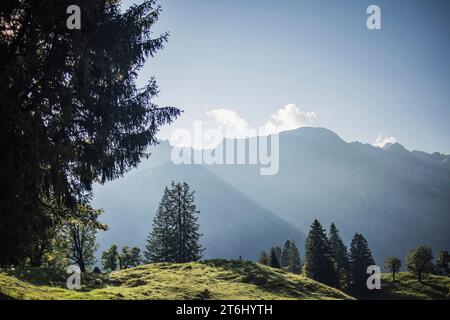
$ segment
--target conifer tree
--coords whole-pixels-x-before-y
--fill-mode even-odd
[[[260,263],[264,265],[269,265],[270,261],[269,262],[269,257],[266,252],[267,251],[262,251],[259,258],[259,263]]]
[[[325,284],[336,287],[338,283],[338,279],[333,260],[331,248],[325,232],[318,220],[315,220],[312,225],[305,243],[305,272],[308,277]]]
[[[172,207],[173,223],[173,254],[175,262],[184,262],[197,261],[201,259],[203,250],[199,242],[200,237],[198,219],[196,215],[200,211],[196,211],[196,207],[194,201],[194,195],[195,191],[190,192],[190,186],[186,183],[180,183],[176,184],[172,182],[169,201]]]
[[[368,276],[367,271],[367,267],[375,264],[371,251],[369,248],[367,240],[360,234],[356,233],[353,238],[351,243],[350,256],[350,275],[351,287],[353,291],[358,292],[364,291],[367,287],[366,283]]]
[[[330,227],[329,234],[329,241],[331,248],[333,259],[339,278],[339,288],[347,288],[349,283],[349,277],[350,265],[347,248],[341,238],[338,230],[335,224],[333,222]]]
[[[2,164],[0,168],[0,185],[2,189],[0,200],[0,265],[22,264],[31,256],[35,255],[36,248],[47,242],[56,220],[60,218],[69,219],[71,210],[60,210],[62,207],[72,209],[81,203],[88,203],[94,182],[103,183],[117,178],[138,165],[141,159],[147,155],[148,147],[157,144],[156,134],[162,125],[170,123],[179,116],[181,111],[169,106],[159,107],[154,100],[159,88],[152,77],[148,77],[148,83],[139,88],[136,74],[143,66],[148,57],[152,57],[161,49],[168,38],[168,34],[156,35],[153,30],[161,11],[155,0],[147,0],[124,11],[117,0],[76,0],[82,11],[81,30],[69,30],[66,25],[66,9],[75,2],[71,0],[46,1],[26,0],[2,2],[0,13],[0,53],[2,60],[0,67],[0,149],[2,153]]]
[[[149,235],[145,249],[144,256],[147,263],[170,262],[174,261],[173,250],[173,236],[172,234],[174,222],[174,218],[171,210],[171,205],[169,202],[170,192],[167,186],[166,187],[153,222],[153,228]]]
[[[181,183],[175,184],[173,181],[170,188],[166,187],[153,223],[153,229],[150,234],[144,255],[148,262],[187,262],[201,260],[203,250],[199,242],[200,237],[199,228],[196,207],[194,201],[194,191],[191,192],[188,183]]]
[[[274,268],[279,268],[281,267],[279,259],[279,253],[276,251],[278,251],[276,247],[272,247],[270,251],[269,260],[269,265]]]

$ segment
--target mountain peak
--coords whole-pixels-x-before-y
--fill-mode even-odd
[[[300,137],[304,138],[308,140],[317,140],[324,141],[328,140],[343,141],[336,133],[326,128],[320,127],[300,127],[300,128],[282,132],[281,135],[287,136]]]
[[[410,152],[402,145],[398,143],[386,143],[382,148],[383,150],[399,154],[404,155],[410,155]]]

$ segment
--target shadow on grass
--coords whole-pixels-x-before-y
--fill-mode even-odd
[[[282,270],[275,269],[266,267],[250,261],[230,260],[210,260],[203,262],[204,264],[227,271],[235,275],[234,278],[229,276],[225,276],[227,280],[235,281],[245,283],[252,284],[263,290],[275,295],[286,296],[297,299],[306,298],[318,293],[318,290],[323,289],[320,285],[307,281],[302,282],[289,279],[288,273]],[[327,292],[327,296],[331,294],[331,292]]]
[[[34,285],[66,288],[68,275],[64,270],[56,268],[49,268],[29,267],[23,268],[17,267],[19,268],[1,269],[3,273]],[[86,272],[81,274],[82,284],[81,291],[88,291],[94,289],[106,287],[109,278],[103,275]]]

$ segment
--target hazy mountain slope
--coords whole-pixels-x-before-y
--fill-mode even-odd
[[[154,215],[165,186],[170,184],[172,180],[176,182],[187,182],[196,193],[197,208],[200,212],[199,216],[200,230],[203,235],[201,241],[206,249],[204,258],[237,258],[241,256],[248,259],[256,259],[261,251],[275,244],[281,245],[286,239],[293,239],[299,242],[303,241],[304,236],[302,232],[247,198],[217,176],[199,165],[178,166],[168,162],[161,165],[153,166],[149,161],[145,161],[138,170],[133,171],[122,179],[117,180],[95,189],[94,206],[105,209],[105,214],[101,219],[110,226],[110,230],[99,235],[99,240],[102,250],[113,243],[133,245],[137,245],[143,248],[148,234],[151,228]],[[158,153],[158,146],[154,153]]]
[[[380,265],[389,254],[403,258],[412,246],[420,244],[430,244],[436,249],[450,248],[450,173],[444,166],[430,165],[399,148],[403,152],[395,152],[357,143],[347,143],[339,138],[335,133],[323,128],[302,128],[280,134],[280,169],[278,174],[273,176],[260,176],[257,166],[209,166],[207,167],[259,204],[300,228],[306,233],[314,218],[318,218],[327,228],[332,221],[336,223],[347,243],[355,232],[361,232],[367,237],[376,259]]]

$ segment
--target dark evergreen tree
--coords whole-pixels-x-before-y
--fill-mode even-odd
[[[279,253],[276,247],[272,247],[270,251],[269,260],[269,265],[274,268],[279,268],[281,267],[279,257]]]
[[[369,276],[367,273],[367,267],[375,264],[373,259],[372,254],[367,241],[361,234],[356,233],[353,238],[351,243],[350,256],[350,273],[351,289],[356,292],[362,292],[367,290],[367,279]]]
[[[269,257],[266,252],[267,251],[262,251],[259,258],[258,262],[265,265],[269,265],[270,263]]]
[[[199,242],[200,238],[199,227],[196,214],[200,213],[196,209],[194,195],[195,191],[190,191],[188,183],[181,183],[175,184],[173,181],[170,188],[166,188],[154,220],[153,229],[149,237],[145,255],[146,259],[152,262],[187,262],[201,260],[203,250]]]
[[[198,219],[196,215],[200,212],[196,210],[195,200],[194,197],[195,191],[190,191],[190,186],[186,183],[180,183],[176,184],[172,182],[169,201],[172,206],[172,212],[174,224],[173,227],[173,254],[175,262],[184,262],[197,261],[201,259],[203,250],[199,242],[200,238]]]
[[[335,267],[339,277],[339,287],[344,289],[348,287],[349,283],[350,264],[347,249],[344,243],[341,238],[338,229],[333,222],[330,227],[329,234],[329,243],[330,243],[333,260],[335,264]]]
[[[172,212],[172,205],[170,202],[170,192],[168,187],[166,187],[153,222],[153,227],[147,240],[147,244],[144,252],[144,256],[147,263],[170,262],[175,261],[174,252],[174,237],[172,233],[174,228],[175,221],[174,220],[174,216]]]
[[[325,232],[318,220],[315,220],[312,225],[305,243],[305,262],[304,269],[307,276],[322,283],[332,286],[337,287],[338,283],[338,276],[336,272],[330,245]]]
[[[119,177],[139,163],[148,153],[148,147],[157,143],[156,134],[161,126],[174,120],[181,112],[173,107],[158,107],[153,100],[159,90],[153,77],[143,89],[136,86],[137,73],[147,59],[163,47],[168,35],[154,36],[153,27],[161,12],[154,0],[147,0],[122,12],[119,0],[76,0],[82,11],[81,30],[69,30],[66,25],[66,9],[75,2],[68,0],[49,1],[39,0],[13,0],[2,2],[0,13],[0,53],[2,60],[0,67],[0,149],[3,155],[0,170],[1,197],[0,202],[0,265],[20,264],[40,250],[39,246],[48,242],[48,234],[60,217],[69,217],[71,210],[59,210],[63,208],[74,209],[78,203],[86,203],[91,196],[93,181],[102,183]]]

